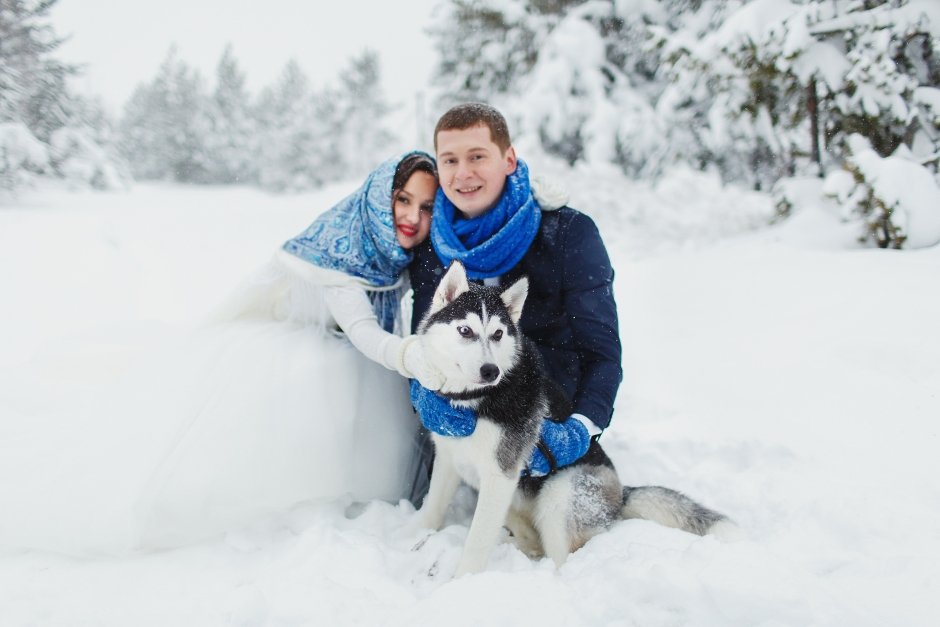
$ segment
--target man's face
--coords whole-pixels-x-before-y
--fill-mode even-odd
[[[441,130],[437,136],[437,157],[441,188],[449,200],[469,219],[481,215],[496,205],[503,191],[507,176],[515,171],[517,160],[511,145],[504,154],[492,140],[488,126],[481,125],[461,130]]]

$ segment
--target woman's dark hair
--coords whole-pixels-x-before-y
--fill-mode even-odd
[[[392,190],[401,190],[415,171],[423,171],[433,176],[437,182],[438,178],[435,161],[425,154],[414,153],[407,156],[399,162],[394,175],[392,183]]]

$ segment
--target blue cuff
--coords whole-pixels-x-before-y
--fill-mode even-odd
[[[454,407],[447,399],[432,391],[425,388],[413,379],[410,384],[411,401],[418,413],[425,428],[440,435],[455,437],[465,437],[470,435],[475,431],[476,412],[470,409],[461,407]]]
[[[555,459],[555,467],[559,468],[569,465],[575,462],[586,454],[590,445],[590,435],[587,428],[575,417],[570,417],[559,423],[554,422],[548,419],[543,419],[541,431],[541,440],[547,447]],[[543,476],[551,472],[552,468],[548,460],[539,448],[535,448],[526,469],[527,474],[534,476]]]

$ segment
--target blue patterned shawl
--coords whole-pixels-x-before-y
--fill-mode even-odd
[[[398,315],[401,297],[400,276],[412,258],[412,254],[401,247],[397,241],[392,206],[392,183],[397,166],[405,158],[414,153],[430,156],[418,151],[412,151],[384,162],[368,176],[362,187],[319,216],[306,230],[283,245],[284,250],[314,265],[342,272],[361,279],[375,290],[367,289],[379,322],[386,331],[393,332]]]
[[[506,273],[522,259],[537,234],[541,218],[541,211],[531,192],[527,166],[522,160],[518,160],[515,172],[508,176],[504,191],[496,206],[483,214],[471,219],[464,218],[444,194],[442,189],[438,189],[431,228],[431,238],[434,249],[442,263],[446,268],[455,260],[459,260],[464,264],[469,278],[478,279],[499,276]]]

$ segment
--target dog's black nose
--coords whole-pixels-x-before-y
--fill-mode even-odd
[[[499,376],[500,372],[499,368],[494,364],[488,363],[481,366],[480,370],[480,374],[483,380],[487,382],[492,382]]]

